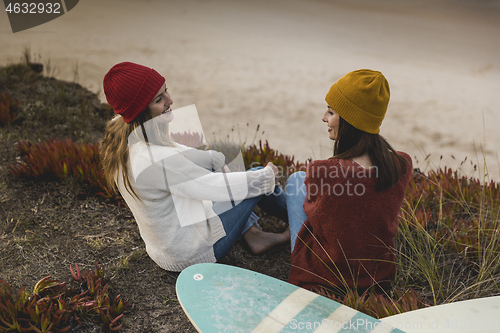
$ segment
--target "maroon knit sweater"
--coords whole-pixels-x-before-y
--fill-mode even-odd
[[[307,218],[300,231],[291,258],[291,266],[289,282],[307,289],[313,289],[323,286],[333,290],[335,286],[342,288],[356,286],[361,290],[380,282],[392,279],[395,273],[395,256],[391,249],[394,247],[394,237],[397,231],[399,212],[412,171],[411,157],[405,153],[398,152],[408,160],[407,171],[394,186],[382,192],[377,192],[375,188],[377,179],[376,169],[364,169],[352,160],[333,159],[313,161],[308,167],[305,182],[308,195],[303,205]]]

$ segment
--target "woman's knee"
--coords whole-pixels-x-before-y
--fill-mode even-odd
[[[298,172],[294,172],[289,178],[289,180],[292,179],[305,179],[306,175],[307,174],[303,171],[296,171]]]
[[[291,199],[293,197],[298,197],[302,198],[306,196],[307,194],[305,188],[304,182],[306,175],[307,174],[303,171],[299,171],[292,174],[287,181],[285,187],[285,191],[287,195],[287,200]]]
[[[306,178],[306,173],[303,171],[298,171],[294,173],[288,178],[288,179],[286,183],[286,187],[290,187],[295,186],[299,187],[304,184],[305,176]]]

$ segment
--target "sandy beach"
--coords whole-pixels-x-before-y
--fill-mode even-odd
[[[258,123],[261,127],[257,139],[268,140],[273,147],[302,161],[308,158],[318,159],[332,156],[326,125],[320,121],[326,106],[324,98],[331,85],[347,72],[361,68],[381,70],[391,85],[391,102],[380,133],[397,149],[408,152],[414,159],[414,164],[424,170],[446,166],[463,169],[464,174],[473,175],[473,164],[479,165],[475,177],[483,177],[483,157],[487,162],[489,178],[499,180],[500,109],[500,0],[428,0],[339,1],[329,0],[260,0],[250,1],[228,0],[84,0],[61,18],[13,35],[5,12],[0,14],[0,65],[18,61],[25,47],[29,46],[35,60],[51,65],[50,74],[60,79],[78,82],[99,95],[103,102],[102,78],[111,66],[122,61],[133,61],[152,67],[166,77],[175,108],[196,104],[205,134],[209,138],[226,138],[251,143]]]

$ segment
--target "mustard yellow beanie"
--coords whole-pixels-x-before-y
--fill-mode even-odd
[[[378,134],[380,131],[380,126],[385,115],[390,97],[390,91],[388,82],[381,72],[365,69],[360,69],[347,74],[332,85],[325,99],[329,106],[336,112],[346,121],[357,129],[373,134]]]

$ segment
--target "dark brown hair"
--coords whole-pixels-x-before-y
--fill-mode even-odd
[[[339,116],[339,129],[337,134],[337,138],[334,144],[334,156],[331,158],[348,159],[357,157],[367,153],[373,165],[377,167],[378,181],[375,189],[380,192],[389,188],[399,181],[400,177],[406,173],[407,169],[407,160],[396,152],[386,140],[380,134],[372,134],[359,130]]]

